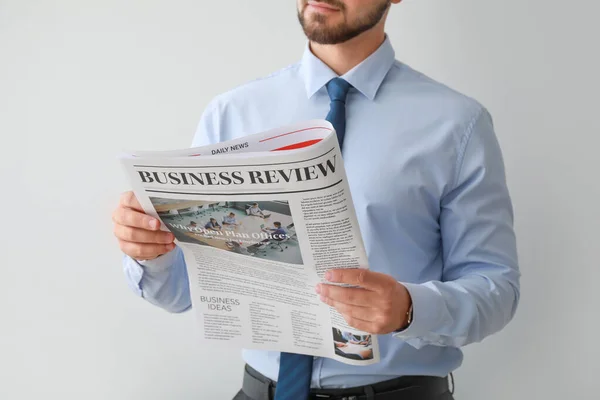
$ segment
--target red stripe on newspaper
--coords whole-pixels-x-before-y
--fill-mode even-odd
[[[327,130],[332,131],[332,129],[327,127],[310,127],[312,128],[307,128],[295,131],[282,134],[264,139],[259,142],[263,142],[281,137],[296,133],[310,130],[323,129]]]
[[[312,145],[321,141],[323,139],[312,139],[314,140],[310,140],[293,144],[272,150],[273,151],[278,151],[289,150],[298,149],[311,146]]]

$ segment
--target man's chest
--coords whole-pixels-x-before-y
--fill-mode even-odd
[[[382,103],[363,101],[358,95],[349,101],[346,112],[346,131],[342,150],[343,160],[354,203],[358,213],[367,212],[378,217],[376,223],[382,223],[387,220],[387,224],[398,222],[406,225],[418,220],[431,222],[438,218],[441,197],[451,184],[456,170],[457,146],[451,131],[451,125],[432,114],[416,113],[408,107],[404,107],[393,102]],[[279,101],[266,104],[259,103],[247,104],[246,112],[230,114],[234,121],[227,124],[227,136],[232,137],[259,132],[306,120],[324,119],[329,109],[329,99],[325,96],[316,95],[311,101],[293,102]]]

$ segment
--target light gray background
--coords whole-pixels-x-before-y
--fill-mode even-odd
[[[242,364],[237,351],[219,352],[195,347],[192,314],[172,316],[141,301],[128,291],[121,271],[120,254],[112,235],[111,212],[127,186],[116,157],[123,148],[161,149],[188,146],[203,108],[214,95],[298,60],[305,42],[295,17],[295,0],[242,1],[168,0],[70,0],[0,0],[0,83],[1,183],[0,399],[158,399],[229,399],[240,384]],[[519,1],[445,0],[410,0],[394,8],[388,28],[399,59],[484,103],[492,111],[504,154],[515,207],[522,273],[522,299],[518,315],[505,331],[467,349],[464,366],[456,373],[458,400],[545,399],[598,399],[598,362],[600,358],[597,241],[600,216],[598,93],[599,3],[587,0],[523,0]]]

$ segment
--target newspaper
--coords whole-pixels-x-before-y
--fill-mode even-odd
[[[330,358],[349,364],[366,365],[380,361],[377,337],[350,327],[337,311],[321,301],[315,291],[317,283],[328,283],[324,278],[325,271],[336,268],[367,268],[368,263],[347,181],[341,153],[333,126],[326,120],[313,120],[212,145],[173,151],[151,152],[128,152],[120,158],[136,196],[146,213],[161,219],[163,229],[173,233],[177,244],[183,252],[189,277],[192,302],[199,324],[202,344],[297,353]]]

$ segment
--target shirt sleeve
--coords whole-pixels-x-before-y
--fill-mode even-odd
[[[177,313],[185,311],[191,308],[191,298],[186,263],[181,249],[177,246],[173,250],[152,260],[140,262],[126,255],[123,256],[123,268],[127,283],[131,290],[136,294],[151,303],[170,312]],[[213,100],[203,113],[192,142],[193,147],[217,143],[218,139],[218,133],[219,115],[217,111],[216,101]]]
[[[191,301],[188,276],[182,251],[178,246],[171,251],[155,259],[146,261],[138,261],[125,255],[123,260],[124,272],[129,286],[134,293],[155,305],[169,312],[178,313],[188,310],[191,306]]]
[[[503,160],[499,144],[495,135],[492,120],[487,110],[482,109],[466,134],[453,188],[442,198],[440,220],[444,267],[441,281],[432,281],[419,284],[404,283],[413,300],[413,321],[408,328],[393,335],[418,348],[428,345],[449,346],[458,347],[482,340],[486,337],[499,331],[514,317],[520,297],[520,275],[517,257],[517,249],[513,225],[513,210],[506,182]]]

